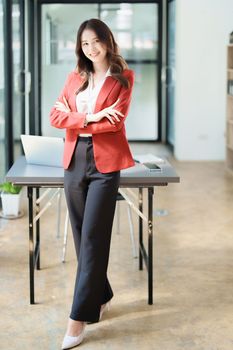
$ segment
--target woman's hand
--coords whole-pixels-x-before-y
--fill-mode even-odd
[[[66,112],[67,113],[71,111],[71,110],[65,97],[63,96],[64,103],[63,103],[59,101],[56,102],[54,106],[56,110],[63,112]]]
[[[119,101],[121,99],[118,99],[115,103],[108,107],[102,110],[97,113],[93,114],[87,114],[86,119],[86,121],[87,123],[92,122],[97,122],[101,120],[106,117],[112,124],[115,124],[115,119],[117,122],[121,122],[120,121],[119,117],[124,117],[124,115],[120,112],[118,111],[114,108]]]

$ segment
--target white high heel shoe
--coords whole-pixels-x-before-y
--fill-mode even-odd
[[[108,310],[109,312],[111,303],[109,300],[107,303],[102,305],[101,308],[100,312],[99,321],[101,320],[103,315],[106,310]]]
[[[83,328],[81,332],[78,336],[73,336],[65,335],[64,339],[63,340],[62,346],[62,350],[69,349],[79,345],[83,341],[84,337],[84,332],[86,324],[87,323],[84,323]]]

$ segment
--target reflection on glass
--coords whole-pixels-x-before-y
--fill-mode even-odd
[[[14,1],[12,8],[12,36],[13,40],[12,44],[13,50],[13,75],[14,79],[13,84],[13,128],[14,150],[14,159],[17,159],[21,152],[20,142],[21,126],[22,121],[21,108],[21,96],[19,92],[18,81],[19,83],[20,63],[20,52],[21,48],[20,37],[20,10],[18,1]]]
[[[158,23],[157,4],[144,3],[134,4],[120,3],[122,4],[102,4],[101,9],[101,19],[106,22],[112,30],[117,41],[121,49],[121,52],[124,58],[129,60],[134,59],[142,60],[151,59],[157,59],[158,53]]]
[[[77,30],[82,22],[88,18],[98,17],[98,9],[97,4],[82,5],[68,4],[44,4],[42,7],[42,55],[43,65],[52,65],[54,64],[59,65],[64,64],[73,66],[76,62],[75,53],[75,46]]]
[[[154,117],[158,115],[157,106],[157,66],[149,64],[131,64],[130,68],[134,70],[136,79],[135,78],[135,83],[133,93],[131,106],[129,114],[126,120],[126,125],[127,135],[129,139],[135,140],[147,140],[154,139],[158,132],[157,127],[157,119]]]
[[[0,181],[2,180],[5,174],[5,147],[4,143],[5,133],[5,128],[4,107],[4,54],[3,33],[3,14],[2,1],[0,0]]]

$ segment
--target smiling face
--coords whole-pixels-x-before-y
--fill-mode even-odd
[[[93,62],[93,64],[105,63],[107,60],[106,56],[107,52],[107,48],[105,44],[101,42],[100,41],[95,32],[89,29],[85,29],[82,34],[81,39],[81,47],[84,54],[87,58]]]

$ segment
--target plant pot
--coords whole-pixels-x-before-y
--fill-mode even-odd
[[[15,194],[1,193],[2,205],[2,211],[4,216],[18,216],[20,211],[20,203],[21,191],[19,194]]]

